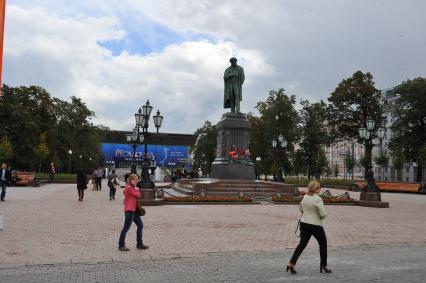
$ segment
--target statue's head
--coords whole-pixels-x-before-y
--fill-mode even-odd
[[[235,57],[231,57],[233,58],[230,58],[230,61],[232,66],[236,66],[237,64],[237,59]]]

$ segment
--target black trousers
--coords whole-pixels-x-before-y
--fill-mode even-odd
[[[102,182],[102,177],[96,177],[96,190],[101,190]]]
[[[115,199],[116,188],[115,187],[112,182],[108,182],[109,190],[110,188],[109,195],[110,199]]]
[[[7,185],[6,181],[4,181],[0,180],[1,192],[1,200],[4,200],[5,199],[6,191],[6,185]]]
[[[84,196],[84,189],[77,189],[78,191],[79,200],[83,200]]]
[[[293,254],[292,258],[289,262],[295,265],[299,257],[307,245],[311,237],[314,236],[319,244],[321,262],[320,260],[320,266],[324,267],[327,266],[327,241],[326,236],[324,230],[322,226],[314,225],[300,222],[300,242]]]

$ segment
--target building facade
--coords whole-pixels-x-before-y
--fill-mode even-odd
[[[386,101],[385,116],[385,126],[386,132],[380,147],[380,140],[374,140],[374,145],[372,153],[372,158],[374,175],[376,180],[414,182],[417,174],[417,163],[405,163],[402,170],[398,171],[393,164],[391,157],[389,161],[389,166],[383,168],[374,162],[375,158],[380,155],[381,151],[385,152],[389,157],[389,143],[393,134],[391,128],[392,124],[395,122],[395,118],[392,114],[391,108],[399,98],[400,94],[394,94],[390,88],[382,91],[383,94]],[[364,147],[362,144],[358,144],[356,140],[348,140],[335,143],[326,149],[327,157],[332,170],[332,175],[334,176],[335,167],[337,170],[337,177],[345,179],[364,179],[364,168],[359,163],[364,154]],[[353,178],[352,176],[352,172],[346,168],[345,161],[346,158],[352,158],[355,162],[356,165],[353,171]]]

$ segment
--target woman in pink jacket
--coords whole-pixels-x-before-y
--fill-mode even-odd
[[[129,177],[129,182],[127,186],[124,191],[124,204],[125,218],[124,225],[119,238],[119,251],[130,251],[125,245],[125,240],[126,234],[130,228],[132,221],[136,223],[137,229],[136,235],[137,241],[137,249],[147,249],[149,246],[144,245],[142,239],[142,235],[143,223],[139,214],[135,212],[136,210],[137,199],[141,197],[141,193],[136,186],[139,177],[135,174],[131,174]]]

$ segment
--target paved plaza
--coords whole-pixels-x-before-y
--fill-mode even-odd
[[[27,187],[8,188],[6,202],[0,203],[0,212],[4,217],[4,230],[0,230],[0,282],[260,282],[309,281],[322,282],[359,281],[420,282],[426,275],[424,267],[426,260],[426,195],[383,193],[382,200],[390,202],[390,208],[384,209],[349,206],[327,206],[329,216],[325,223],[329,246],[329,262],[334,274],[320,274],[318,247],[312,240],[298,262],[298,274],[293,276],[284,272],[284,267],[298,242],[294,232],[299,215],[296,205],[167,205],[159,207],[147,207],[147,214],[144,218],[144,243],[151,247],[147,250],[136,250],[135,245],[135,226],[130,229],[126,242],[131,252],[118,252],[117,247],[118,236],[123,224],[122,193],[118,192],[116,201],[109,201],[107,186],[104,182],[102,191],[86,190],[85,200],[79,203],[75,185],[61,184],[45,185],[39,188]],[[352,197],[358,198],[358,194],[350,192]],[[337,195],[343,191],[332,191]]]

